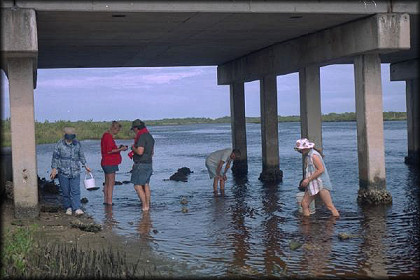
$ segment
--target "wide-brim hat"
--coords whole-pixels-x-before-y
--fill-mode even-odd
[[[307,139],[305,138],[301,138],[303,139],[298,139],[294,148],[296,150],[310,149],[314,147],[315,145],[315,144],[311,142]]]

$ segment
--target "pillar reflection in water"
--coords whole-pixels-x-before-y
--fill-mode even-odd
[[[375,206],[362,206],[362,210],[361,227],[364,231],[362,234],[363,241],[360,245],[360,256],[362,257],[359,261],[358,267],[362,268],[361,274],[366,274],[367,277],[383,278],[387,277],[386,258],[388,249],[385,241],[387,232],[386,217],[386,213],[389,206],[381,205]]]
[[[303,256],[300,265],[303,271],[307,270],[310,277],[320,277],[325,276],[329,265],[331,261],[332,243],[335,229],[335,225],[338,219],[338,218],[331,216],[326,219],[319,217],[302,217],[300,223],[300,230],[304,238],[304,243],[302,247],[303,251]]]
[[[242,272],[247,270],[248,266],[246,263],[249,259],[250,244],[249,243],[250,235],[250,231],[245,224],[245,217],[248,207],[246,202],[246,198],[248,189],[248,180],[246,175],[244,176],[234,176],[234,185],[232,188],[232,192],[234,201],[232,204],[232,220],[233,232],[231,237],[233,250],[233,270]]]
[[[281,248],[281,241],[284,240],[284,234],[281,229],[282,224],[285,222],[285,218],[279,215],[281,211],[281,203],[279,203],[278,184],[274,183],[264,183],[262,190],[262,203],[264,216],[265,216],[262,224],[263,236],[263,242],[264,250],[263,254],[265,270],[265,274],[268,276],[281,274],[286,268],[286,263],[284,260],[284,254]]]

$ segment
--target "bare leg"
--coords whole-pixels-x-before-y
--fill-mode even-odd
[[[106,173],[105,174],[105,180],[103,189],[104,197],[104,203],[107,203],[107,199],[108,187],[107,188],[108,184],[108,177]]]
[[[140,200],[141,200],[142,205],[142,209],[144,212],[146,205],[146,197],[145,192],[143,188],[143,186],[139,185],[135,185],[134,187]]]
[[[303,215],[306,216],[310,216],[310,212],[309,207],[310,204],[314,198],[314,196],[310,196],[309,194],[310,193],[306,191],[303,198],[301,202],[302,209],[303,211]]]
[[[218,178],[216,177],[214,179],[213,186],[214,192],[213,190],[215,196],[216,195],[218,194]]]
[[[220,180],[220,191],[222,196],[224,196],[224,192],[225,182],[222,177]]]
[[[143,209],[146,211],[150,209],[151,193],[149,184],[146,184],[144,187],[146,202],[146,207]]]
[[[333,203],[331,198],[329,190],[323,189],[319,192],[321,198],[325,204],[326,206],[331,212],[333,216],[338,217],[340,216],[339,213],[335,207]]]
[[[114,189],[115,181],[115,173],[111,173],[109,174],[105,174],[106,179],[104,195],[105,197],[105,203],[112,205],[113,189]]]

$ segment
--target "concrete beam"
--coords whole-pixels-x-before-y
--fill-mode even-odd
[[[19,0],[3,0],[1,6],[4,7],[10,7],[17,6],[23,8],[32,8],[41,11],[88,11],[121,12],[208,12],[239,13],[319,13],[329,14],[345,12],[355,14],[371,14],[389,11],[389,5],[388,1],[375,0],[375,2],[371,1],[324,1],[257,1],[247,0],[225,1],[188,1],[166,0],[162,1],[158,0],[140,1],[97,1],[87,0],[71,1]],[[404,6],[399,9],[406,9],[411,7]]]
[[[412,60],[395,63],[390,64],[390,80],[393,81],[403,81],[407,80],[418,79],[419,77],[419,59],[414,59]]]
[[[315,64],[326,65],[344,57],[350,57],[366,53],[384,53],[410,49],[410,20],[408,14],[396,14],[379,14],[360,20],[335,27],[271,46],[222,65],[218,67],[218,85],[230,84],[234,82],[247,82],[259,79],[268,75],[281,75],[295,72],[304,67]]]
[[[1,67],[5,72],[8,77],[8,60],[15,58],[31,58],[33,61],[33,88],[36,88],[37,70],[38,44],[37,26],[35,10],[31,9],[2,9],[1,22],[1,29],[2,27],[0,48],[1,58]]]

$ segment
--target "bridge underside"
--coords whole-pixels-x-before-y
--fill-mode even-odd
[[[141,67],[218,65],[218,84],[230,86],[232,125],[232,146],[243,151],[241,161],[235,162],[234,173],[245,174],[247,169],[244,92],[244,82],[260,80],[261,101],[262,170],[260,179],[264,181],[280,181],[282,177],[279,160],[277,114],[277,91],[276,76],[299,71],[301,118],[301,136],[313,140],[322,150],[322,141],[319,67],[340,62],[354,64],[360,187],[359,200],[389,204],[391,198],[386,190],[380,63],[391,63],[392,80],[407,80],[408,152],[407,163],[418,163],[420,156],[420,100],[418,90],[418,4],[414,1],[200,1],[67,1],[2,1],[2,66],[9,78],[12,143],[13,176],[15,195],[16,217],[28,217],[38,215],[33,89],[36,85],[36,69],[41,68]]]

